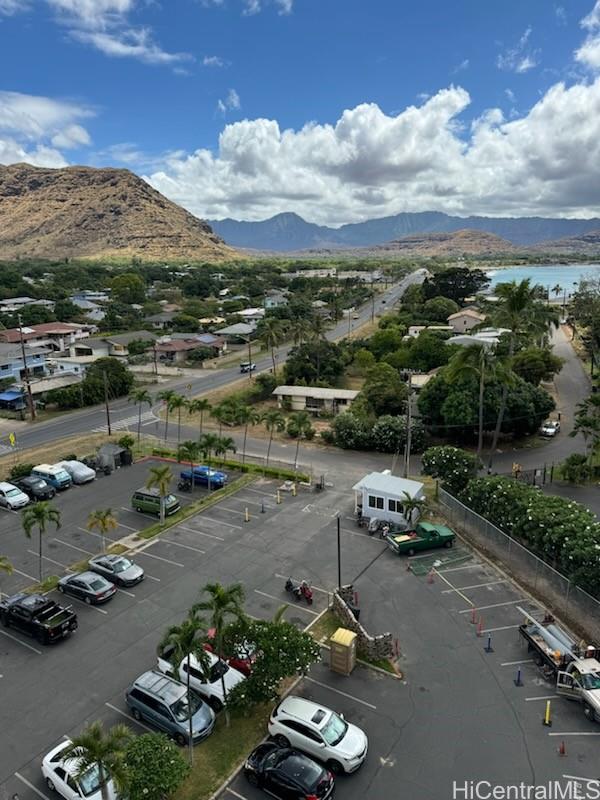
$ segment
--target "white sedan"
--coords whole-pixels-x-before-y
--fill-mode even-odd
[[[204,674],[195,656],[190,654],[190,686],[200,694],[216,712],[223,708],[225,701],[223,690],[223,682],[226,694],[246,678],[243,674],[220,659],[212,652],[207,651],[210,666],[208,675]],[[158,658],[158,667],[164,674],[173,674],[173,667],[169,660],[169,653],[167,648]],[[183,659],[176,676],[182,683],[187,684],[187,659]]]
[[[97,472],[81,462],[76,460],[61,461],[58,466],[62,467],[71,477],[74,484],[83,484],[95,480]]]
[[[557,420],[548,420],[541,426],[540,433],[542,436],[551,438],[555,436],[560,430],[560,422]]]
[[[101,787],[98,766],[93,766],[81,775],[78,776],[78,758],[64,758],[64,752],[71,744],[71,740],[65,740],[49,752],[43,759],[41,768],[42,774],[50,791],[55,791],[67,800],[101,800]],[[108,778],[107,786],[109,800],[116,800],[117,796],[112,779]]]

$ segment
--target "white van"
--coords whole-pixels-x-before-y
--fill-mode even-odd
[[[72,479],[68,472],[61,466],[57,464],[53,465],[45,464],[40,464],[33,469],[31,474],[44,480],[49,484],[58,490],[68,489],[72,484]]]
[[[6,482],[0,482],[0,506],[13,510],[24,507],[29,501],[29,497],[22,490],[10,483]]]

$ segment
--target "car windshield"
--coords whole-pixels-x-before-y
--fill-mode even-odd
[[[41,490],[46,488],[47,484],[45,480],[40,479],[38,480],[28,482],[28,484],[31,488]]]
[[[7,491],[6,494],[7,497],[12,497],[17,496],[22,494],[21,490],[18,489],[18,488],[14,488]]]
[[[124,559],[119,559],[113,562],[112,565],[113,571],[116,573],[120,573],[126,570],[131,566],[132,566],[131,562],[123,558]]]
[[[227,673],[229,669],[229,667],[224,661],[220,660],[213,664],[210,670],[210,683],[214,683]]]
[[[337,745],[344,737],[348,727],[348,725],[341,717],[334,713],[332,713],[330,718],[326,724],[321,730],[321,734],[328,745],[333,746]]]
[[[589,690],[600,690],[600,673],[589,673],[581,676],[581,681],[584,689]]]
[[[177,498],[172,494],[170,494],[166,497],[165,502],[168,504],[170,504],[174,502],[177,502]]]
[[[322,776],[322,768],[310,759],[300,755],[291,753],[278,765],[288,776],[292,776],[306,791],[312,790]]]
[[[181,722],[187,721],[189,717],[194,715],[202,706],[203,701],[197,694],[190,692],[191,705],[189,707],[187,693],[183,695],[180,699],[170,706],[171,711],[177,720]]]
[[[78,782],[82,793],[84,797],[88,797],[94,794],[100,790],[100,780],[99,771],[97,765],[95,765],[78,778]]]

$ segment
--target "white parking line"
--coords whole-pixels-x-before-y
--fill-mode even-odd
[[[442,593],[450,593],[453,591],[464,591],[474,589],[481,588],[492,585],[509,582],[508,579],[501,579],[499,580],[492,581],[485,583],[477,584],[473,585],[460,587],[450,590],[443,590]]]
[[[188,527],[180,525],[176,527],[181,530],[195,534],[201,535],[206,537],[215,539],[221,541],[226,541],[223,537],[201,531]]]
[[[523,659],[525,660],[520,660],[507,662],[503,662],[499,665],[501,666],[512,666],[524,664],[533,663],[533,659]]]
[[[163,537],[160,541],[165,544],[172,545],[187,549],[204,555],[206,551],[202,550],[198,548],[181,543],[177,542],[172,539],[170,539]]]
[[[573,736],[600,736],[600,732],[591,732],[587,731],[585,732],[554,732],[548,733],[548,736],[558,737]]]
[[[146,572],[145,573],[145,577],[149,579],[153,580],[156,582],[161,582],[161,579],[157,577],[150,575]]]
[[[147,726],[142,722],[137,720],[133,717],[127,713],[116,707],[108,702],[104,704],[112,710],[138,725],[148,731],[152,733],[156,732],[155,730]]]
[[[451,590],[443,590],[442,593],[448,593],[448,591],[455,592],[472,608],[475,604],[465,595],[459,590],[461,589],[456,589],[450,581],[441,573],[433,566],[431,571],[440,577],[447,585],[451,587]]]
[[[106,615],[109,613],[105,610],[100,608],[92,604],[88,604],[84,601],[79,598],[75,597],[71,595],[64,595],[68,597],[69,601],[74,601],[79,604],[84,605],[97,612]]]
[[[134,513],[139,516],[142,517],[149,519],[155,522],[157,521],[157,517],[141,512],[134,511],[134,509],[126,507],[120,507],[120,509],[125,511],[127,512]],[[139,529],[135,529],[133,530],[137,530]]]
[[[44,800],[50,800],[50,798],[45,794],[38,789],[30,782],[19,773],[15,771],[14,775],[24,784],[40,797]]]
[[[118,526],[124,528],[133,532],[138,532],[139,530],[140,529],[127,525],[126,525],[120,522],[117,522]]]
[[[315,684],[331,691],[368,707],[376,711],[376,706],[352,695],[332,687],[327,684],[323,683],[312,678],[308,676],[304,676],[304,680]]]
[[[37,582],[38,579],[14,567],[12,571],[35,582]]]
[[[118,587],[116,587],[118,592],[122,593],[130,597],[134,598],[137,596],[136,595],[130,592]],[[147,575],[145,575],[145,577],[150,577]]]
[[[367,534],[356,531],[352,531],[344,528],[340,528],[342,534],[351,535],[363,538],[364,539],[373,543],[382,545],[383,541],[379,537],[371,536]]]
[[[139,555],[150,557],[182,568],[186,565],[173,561],[160,556],[149,553],[145,551],[140,551],[136,553],[136,556],[141,556]]]
[[[548,696],[544,696],[530,697],[524,698],[526,702],[551,700],[555,699],[558,695],[550,695]]]
[[[527,600],[524,598],[516,600],[503,602],[489,605],[481,606],[475,606],[475,610],[485,610],[505,606],[512,605]],[[468,609],[459,611],[459,614],[471,613],[470,609]]]
[[[41,651],[26,643],[20,640],[11,634],[5,631],[0,630],[0,634],[5,636],[37,654],[42,655]]]
[[[42,559],[46,560],[56,565],[61,567],[66,570],[70,569],[69,568],[68,566],[54,560],[46,556],[42,556]],[[34,551],[28,549],[27,552],[39,558],[39,554]]]
[[[93,552],[64,541],[54,537],[53,541],[55,541],[62,545],[67,546],[89,555],[94,555],[94,553]]]
[[[207,516],[201,513],[200,515],[200,519],[208,521],[218,525],[224,525],[235,529],[242,530],[242,526],[237,525],[220,520],[215,519]]]
[[[230,513],[239,514],[237,515],[245,516],[245,511],[241,511],[219,505],[219,509],[227,512]]]
[[[481,630],[483,634],[513,629],[521,627],[517,624],[518,625],[509,625],[491,628]]]
[[[228,792],[240,800],[249,800],[245,796],[230,788],[231,787],[226,787],[226,791]]]
[[[314,585],[310,584],[311,588],[316,591],[317,591],[328,595],[332,593],[328,591]],[[275,573],[275,577],[286,580],[291,576],[277,573]]]
[[[254,589],[254,592],[258,594],[273,600],[282,604],[286,601],[285,600],[259,590]],[[310,614],[314,616],[318,616],[320,612],[316,612],[309,609],[304,606],[295,604],[297,605],[290,606],[290,608],[297,610],[303,611]]]
[[[474,563],[476,564],[466,564],[461,566],[449,568],[445,569],[443,564],[436,568],[438,572],[450,573],[467,569],[480,568],[481,564]]]

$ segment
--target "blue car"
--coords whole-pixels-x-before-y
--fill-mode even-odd
[[[193,467],[193,478],[191,469],[181,471],[180,476],[181,479],[200,486],[209,486],[209,477],[210,479],[210,488],[222,488],[228,480],[228,475],[221,471],[215,470],[204,465],[198,465]]]

